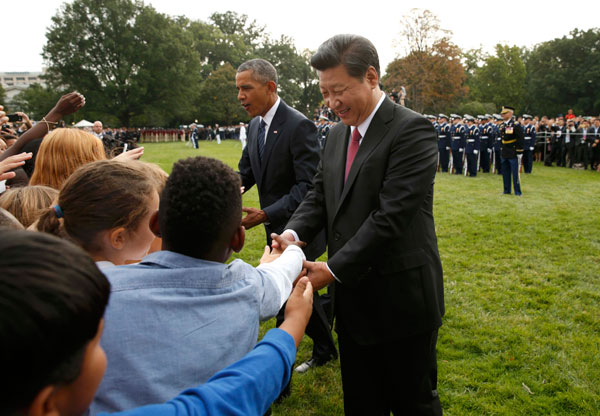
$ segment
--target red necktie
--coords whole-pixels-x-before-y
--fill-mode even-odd
[[[352,134],[352,138],[350,144],[348,148],[346,164],[345,173],[345,182],[346,180],[357,152],[360,144],[360,140],[362,137],[359,132],[357,127],[355,128]]]

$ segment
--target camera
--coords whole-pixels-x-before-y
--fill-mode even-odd
[[[9,123],[10,122],[18,122],[22,121],[22,116],[15,113],[16,114],[11,114],[7,115]]]

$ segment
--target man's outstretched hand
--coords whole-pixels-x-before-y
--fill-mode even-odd
[[[296,241],[291,233],[288,232],[281,235],[274,233],[271,234],[272,242],[272,248],[274,252],[282,253],[287,247],[291,245],[295,245],[303,249],[307,244],[301,241]]]
[[[307,271],[307,276],[310,281],[312,285],[314,290],[319,290],[324,287],[325,287],[331,283],[335,280],[325,262],[316,262],[304,261],[303,266]]]
[[[244,229],[249,229],[255,226],[268,221],[268,218],[264,211],[262,210],[250,207],[243,207],[241,210],[247,214],[242,219],[242,225],[246,228]]]

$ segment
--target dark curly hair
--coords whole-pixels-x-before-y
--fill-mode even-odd
[[[241,195],[240,191],[241,181],[239,175],[220,160],[199,156],[178,161],[174,165],[161,197],[159,209],[159,223],[164,249],[197,258],[204,258],[217,243],[228,243],[235,231],[241,225]]]

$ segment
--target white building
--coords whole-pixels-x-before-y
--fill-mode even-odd
[[[0,82],[5,92],[6,100],[6,104],[9,104],[16,95],[31,85],[35,83],[41,84],[43,87],[45,84],[41,76],[45,72],[0,72]]]

